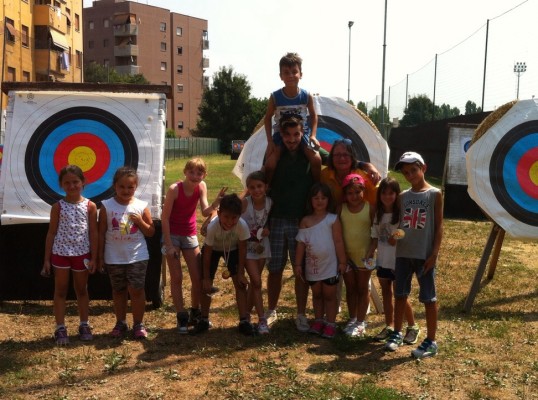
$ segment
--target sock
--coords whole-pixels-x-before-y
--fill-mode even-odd
[[[61,329],[59,328],[64,328],[65,330],[65,324],[57,324],[56,326],[56,330]]]
[[[89,326],[89,321],[80,321],[80,326],[85,325]]]

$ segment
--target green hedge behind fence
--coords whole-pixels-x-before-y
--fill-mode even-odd
[[[221,144],[219,139],[213,138],[190,137],[188,138],[165,138],[165,161],[181,158],[190,158],[194,156],[200,156],[212,154],[216,154],[221,152]]]

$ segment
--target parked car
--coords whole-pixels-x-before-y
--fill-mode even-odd
[[[231,143],[231,159],[233,160],[237,160],[244,146],[245,142],[245,140],[232,140]]]

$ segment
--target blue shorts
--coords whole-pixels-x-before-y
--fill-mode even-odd
[[[224,251],[218,251],[213,249],[211,253],[210,266],[210,278],[212,282],[214,280],[219,263],[221,257],[224,258]],[[239,254],[238,249],[229,251],[229,256],[227,268],[230,273],[230,276],[233,276],[237,274],[237,270],[239,259]],[[204,246],[202,249],[202,261],[204,256],[204,252],[208,249]],[[202,279],[203,277],[203,267],[202,269]]]
[[[411,289],[411,282],[413,274],[416,274],[419,286],[419,301],[423,303],[431,303],[437,301],[436,295],[435,278],[435,267],[433,268],[425,274],[423,272],[423,267],[425,260],[396,257],[395,278],[395,284],[394,297],[405,297],[409,296]]]
[[[387,279],[391,281],[395,281],[395,273],[393,269],[385,268],[378,266],[377,269],[377,275],[378,279]]]
[[[283,146],[283,142],[282,137],[279,132],[275,132],[272,137],[274,144],[278,146]],[[310,146],[310,138],[309,133],[305,132],[302,137],[301,141],[302,145],[307,146],[308,149]]]
[[[271,272],[282,272],[287,263],[288,255],[292,265],[295,265],[296,239],[299,227],[299,219],[291,218],[279,218],[273,217],[270,221],[270,236],[269,234],[271,253],[271,257],[268,266],[268,270]]]

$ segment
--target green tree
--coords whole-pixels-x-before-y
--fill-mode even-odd
[[[476,103],[470,100],[468,100],[465,105],[465,115],[468,115],[482,112],[482,111],[481,107],[477,107]]]
[[[253,103],[250,98],[251,87],[245,76],[234,72],[232,67],[222,67],[213,76],[213,85],[204,91],[199,109],[199,117],[196,128],[193,132],[193,136],[212,137],[221,139],[223,153],[229,153],[231,139],[248,139],[253,127],[252,115]]]
[[[368,114],[367,107],[365,102],[359,101],[356,107],[358,109],[363,112],[363,113],[367,115]]]
[[[266,112],[268,103],[268,98],[261,99],[252,97],[249,100],[251,104],[251,113],[247,117],[246,125],[247,125],[248,132],[253,133],[256,126],[260,123]]]
[[[114,68],[108,67],[92,62],[84,66],[84,82],[103,83],[117,83],[140,84],[149,84],[149,81],[141,74],[129,75],[131,74],[119,74]]]
[[[441,106],[435,106],[435,119],[437,120],[450,118],[455,117],[460,115],[460,110],[456,107],[452,108],[450,105],[446,104],[442,104]]]
[[[370,110],[368,114],[369,117],[374,123],[380,132],[386,137],[385,133],[390,126],[390,118],[387,107],[385,105],[383,106],[384,114],[384,121],[385,125],[383,128],[382,122],[382,118],[381,114],[382,110],[381,105],[380,105]]]
[[[433,104],[431,100],[425,95],[421,95],[409,99],[408,104],[404,111],[404,115],[400,122],[400,126],[405,127],[415,126],[425,122],[430,122],[433,118]]]

